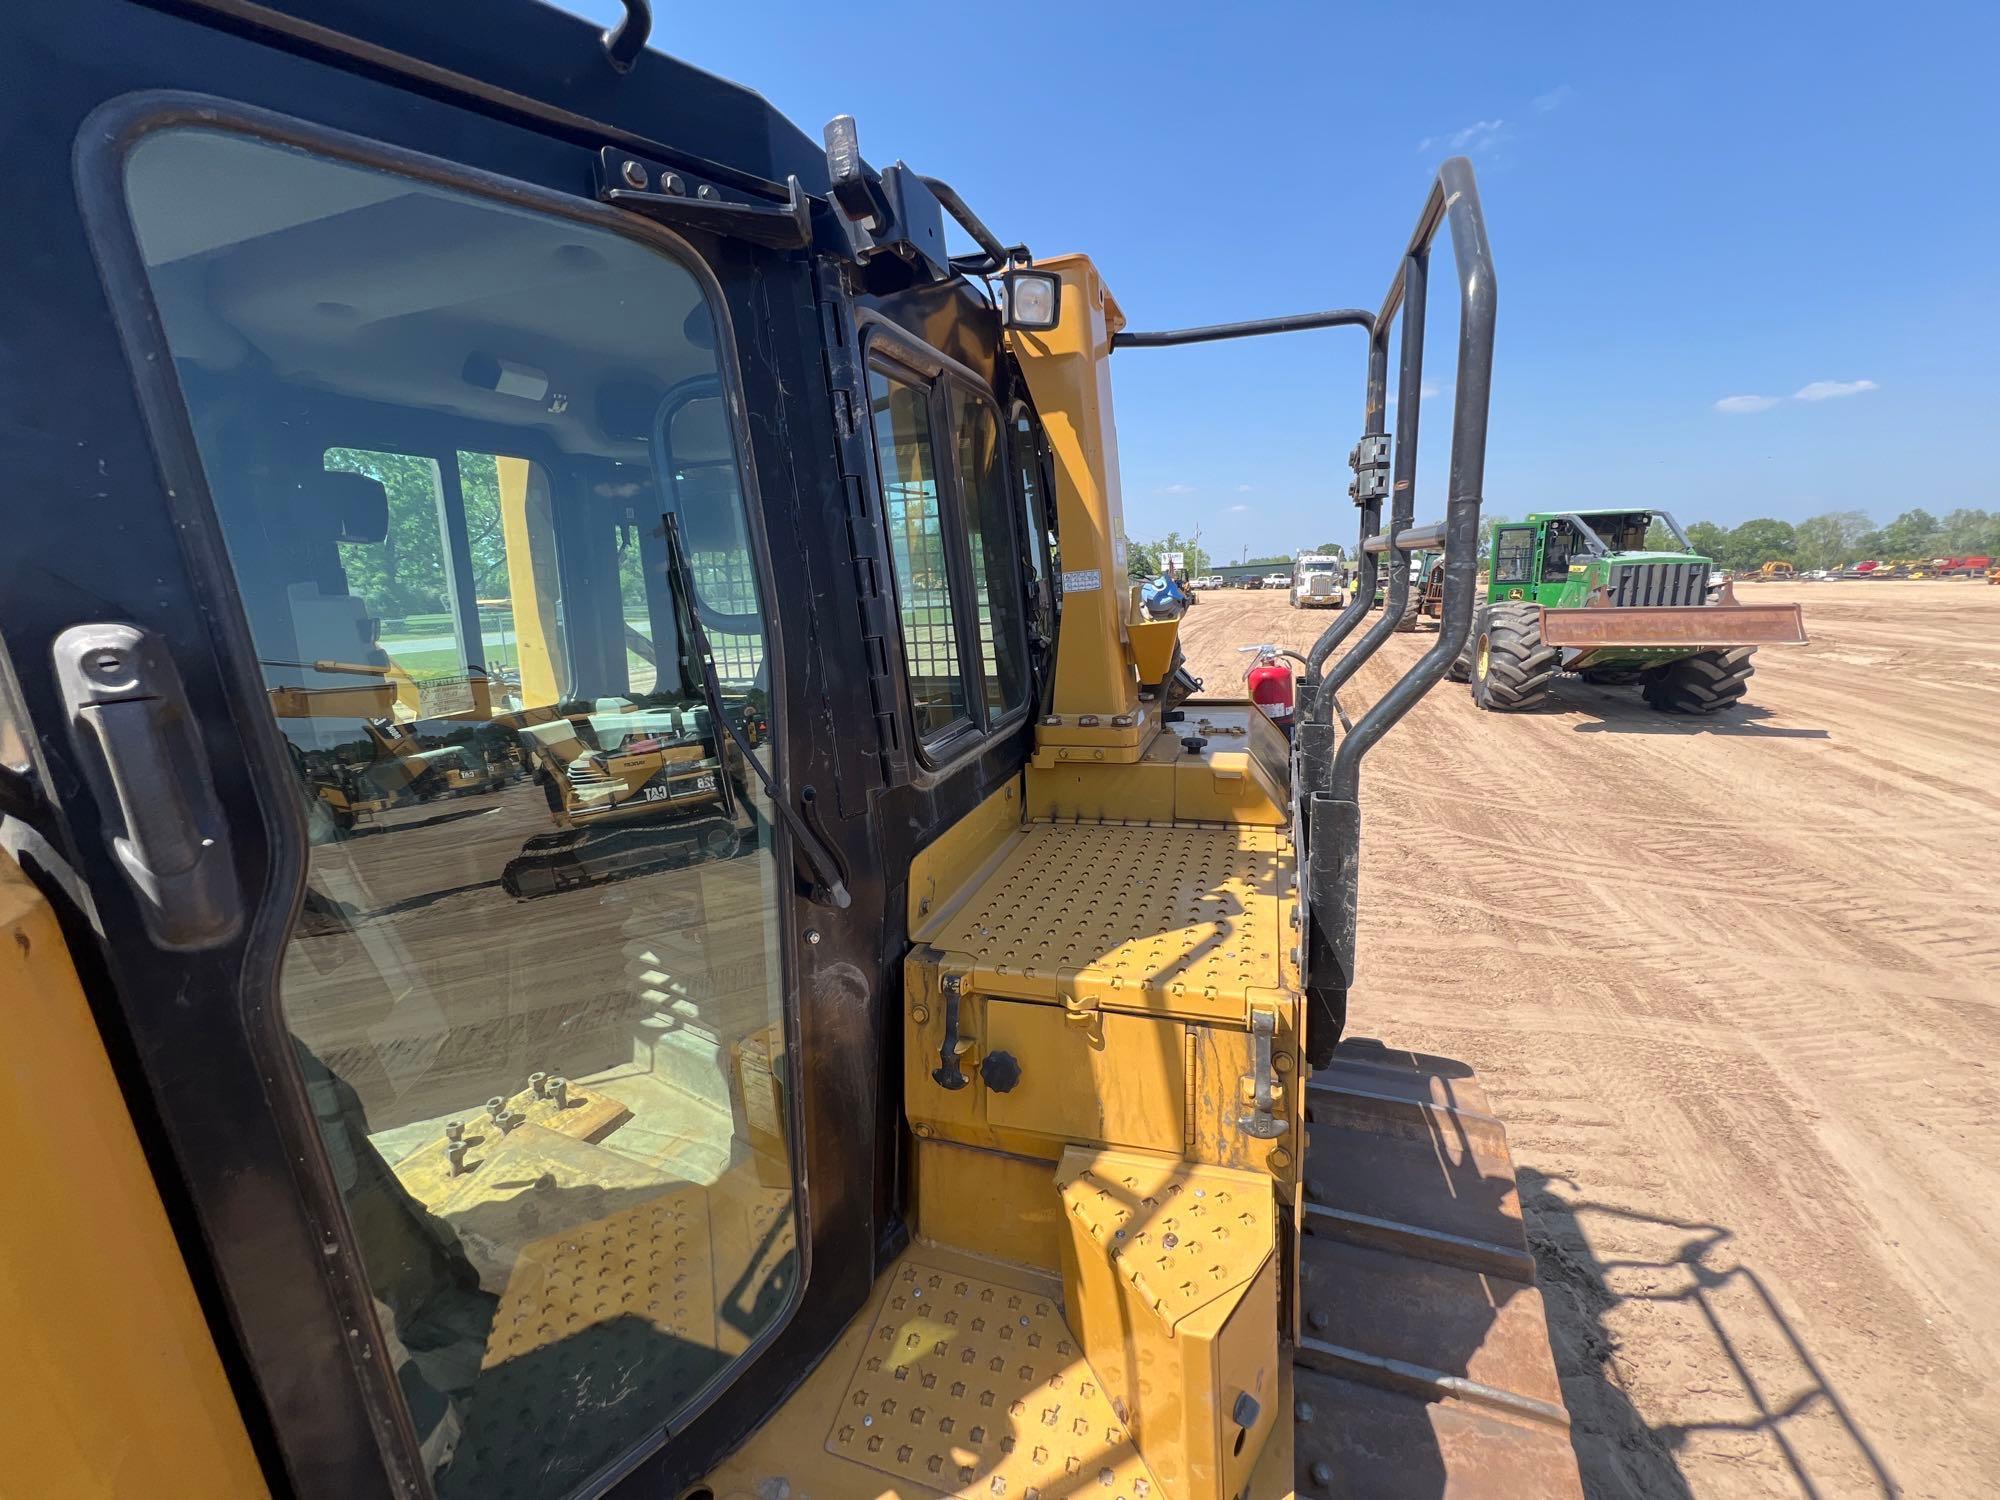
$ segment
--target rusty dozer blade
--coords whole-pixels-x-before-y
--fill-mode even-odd
[[[1804,644],[1807,639],[1799,603],[1669,606],[1540,608],[1541,639],[1547,645],[1593,649],[1622,646],[1721,648],[1743,646]]]
[[[1300,1334],[1294,1357],[1295,1483],[1300,1500],[1346,1497],[1401,1500],[1494,1496],[1581,1500],[1582,1490],[1503,1127],[1489,1112],[1471,1069],[1455,1062],[1349,1038],[1312,1078],[1307,1093],[1306,1203],[1300,1240]]]

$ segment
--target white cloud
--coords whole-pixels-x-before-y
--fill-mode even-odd
[[[1761,412],[1780,404],[1781,398],[1761,395],[1734,395],[1717,400],[1714,404],[1714,409],[1725,414],[1747,414]]]
[[[1505,124],[1505,120],[1496,118],[1492,120],[1481,120],[1448,135],[1445,139],[1447,145],[1453,150],[1476,151],[1492,145]]]
[[[1173,483],[1160,488],[1156,493],[1168,495],[1183,495],[1195,493],[1195,486],[1185,483]]]
[[[1253,492],[1253,486],[1247,483],[1239,484],[1236,488],[1237,493],[1243,493],[1245,494]]]
[[[1869,378],[1851,381],[1816,381],[1808,384],[1795,393],[1794,399],[1813,402],[1850,396],[1878,389],[1878,384]]]
[[[1428,152],[1435,143],[1435,138],[1427,136],[1418,143],[1415,149],[1420,154]]]
[[[1573,90],[1569,84],[1565,83],[1533,99],[1533,108],[1539,113],[1548,113],[1557,109],[1571,97]]]
[[[1250,511],[1253,508],[1247,504],[1236,504],[1229,507],[1230,513],[1242,513]]]

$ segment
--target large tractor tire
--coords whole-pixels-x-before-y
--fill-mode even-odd
[[[1475,623],[1470,680],[1473,699],[1482,708],[1506,713],[1535,709],[1545,701],[1560,665],[1560,651],[1541,641],[1537,606],[1523,602],[1507,601],[1486,606]]]
[[[1482,607],[1477,610],[1458,653],[1447,669],[1447,676],[1452,682],[1465,683],[1470,682],[1477,653],[1477,643],[1485,626],[1487,610]]]
[[[1394,628],[1394,633],[1415,633],[1420,618],[1422,590],[1419,584],[1413,579],[1406,599],[1404,608]]]
[[[1742,699],[1754,669],[1752,659],[1756,648],[1747,646],[1700,652],[1647,673],[1642,682],[1642,694],[1648,705],[1662,712],[1706,714],[1736,706]]]

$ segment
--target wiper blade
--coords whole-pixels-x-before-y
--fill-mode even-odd
[[[685,554],[678,516],[670,512],[663,514],[669,569],[677,592],[686,602],[685,618],[691,644],[701,674],[705,703],[713,720],[724,729],[761,782],[769,800],[783,818],[795,842],[813,869],[826,903],[840,910],[851,906],[851,898],[833,853],[795,810],[757,754],[741,726],[725,712],[719,680],[707,631],[702,621],[692,573]]]

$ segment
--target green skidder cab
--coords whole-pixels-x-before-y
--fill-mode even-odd
[[[1453,675],[1471,683],[1473,699],[1482,708],[1503,711],[1529,710],[1543,703],[1558,672],[1603,685],[1638,684],[1646,703],[1661,711],[1699,714],[1725,709],[1741,702],[1759,645],[1802,644],[1806,638],[1798,604],[1737,604],[1728,584],[1711,585],[1712,561],[1696,552],[1678,522],[1664,510],[1605,510],[1537,514],[1490,527],[1487,593]]]

